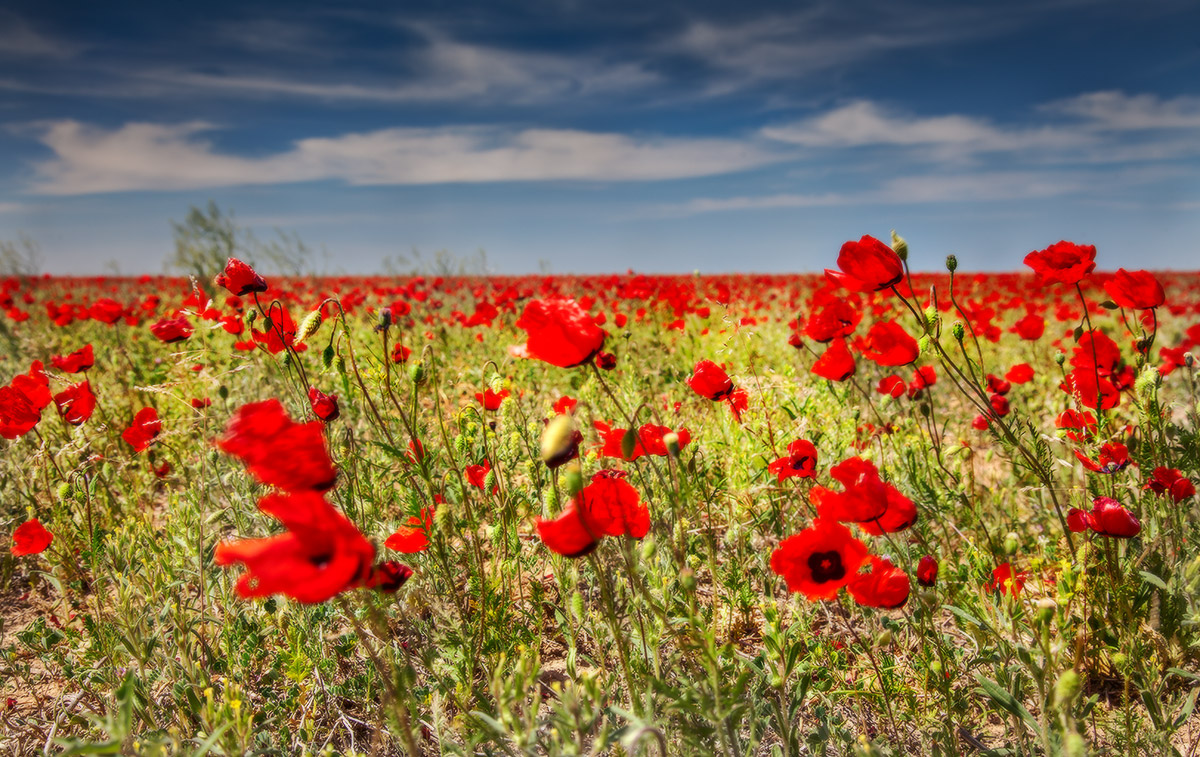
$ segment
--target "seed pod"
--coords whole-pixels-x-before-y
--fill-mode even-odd
[[[946,256],[945,265],[949,272],[955,272],[958,266],[958,262],[956,256],[952,254]]]

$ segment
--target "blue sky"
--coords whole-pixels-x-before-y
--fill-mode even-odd
[[[1101,267],[1200,268],[1200,5],[1179,0],[968,3],[895,0],[796,2],[585,3],[576,1],[348,3],[68,3],[8,0],[0,11],[0,240],[26,234],[40,244],[46,269],[55,272],[159,272],[171,247],[170,221],[213,199],[264,238],[280,227],[327,251],[328,272],[376,273],[384,257],[445,249],[464,258],[483,248],[494,271],[806,271],[831,265],[843,240],[898,229],[910,242],[917,267],[939,268],[946,253],[957,253],[964,269],[1014,270],[1026,252],[1064,238],[1097,244]]]

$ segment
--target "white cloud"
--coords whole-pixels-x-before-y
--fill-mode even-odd
[[[764,128],[761,133],[769,139],[811,147],[852,147],[876,145],[914,146],[952,148],[967,152],[988,152],[1051,148],[1078,147],[1094,141],[1092,137],[1076,129],[1068,130],[1047,127],[1030,129],[1003,129],[986,120],[957,114],[921,117],[890,111],[871,101],[856,101],[819,115],[790,124]]]
[[[1089,93],[1047,104],[1041,110],[1083,119],[1090,128],[1102,130],[1120,130],[1195,129],[1200,128],[1200,96],[1180,96],[1173,99],[1164,99],[1152,94],[1128,95],[1117,90]]]
[[[394,129],[299,140],[288,150],[268,156],[246,157],[221,153],[198,135],[213,128],[201,122],[172,125],[132,123],[111,131],[73,121],[56,121],[47,127],[40,140],[55,153],[53,158],[35,165],[36,177],[31,190],[40,194],[65,195],[138,190],[175,190],[251,184],[269,184],[338,179],[354,185],[412,184],[566,180],[593,181],[648,181],[722,174],[751,168],[781,159],[781,155],[750,142],[728,139],[641,137],[570,130],[536,129],[509,131],[489,127],[426,129]]]

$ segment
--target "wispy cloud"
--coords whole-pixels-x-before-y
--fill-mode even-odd
[[[1075,117],[1084,120],[1089,128],[1100,130],[1119,130],[1200,129],[1200,96],[1180,96],[1169,100],[1150,94],[1130,95],[1120,91],[1103,91],[1090,93],[1044,105],[1041,111]]]
[[[133,123],[111,131],[67,120],[49,124],[40,139],[56,156],[35,166],[33,193],[63,195],[142,190],[175,190],[251,184],[272,184],[337,179],[355,185],[381,185],[571,180],[582,181],[646,181],[714,175],[743,170],[782,159],[780,154],[749,141],[726,139],[643,137],[570,130],[532,129],[509,131],[493,127],[425,129],[391,129],[299,140],[287,151],[256,158],[221,153],[198,135],[214,127],[201,122],[172,125]]]
[[[0,58],[68,58],[77,54],[81,48],[76,44],[48,36],[37,30],[16,13],[0,10]]]

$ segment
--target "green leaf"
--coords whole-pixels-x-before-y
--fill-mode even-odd
[[[995,682],[981,676],[976,677],[981,687],[980,692],[986,695],[1004,709],[1022,720],[1036,733],[1039,728],[1037,719],[1008,691]]]
[[[1147,571],[1142,570],[1138,573],[1144,581],[1162,590],[1167,591],[1167,585],[1157,576]]]

